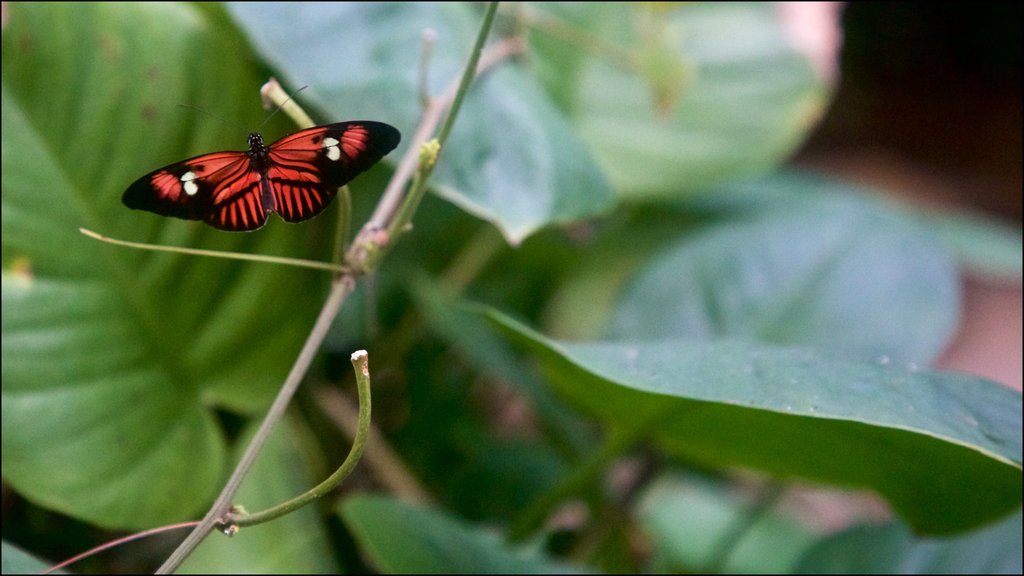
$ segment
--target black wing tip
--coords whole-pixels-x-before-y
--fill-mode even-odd
[[[151,187],[148,182],[149,174],[147,176],[137,180],[126,189],[121,198],[123,204],[129,208],[137,210],[147,210],[152,211],[153,204],[149,197],[151,194]]]
[[[372,136],[371,141],[375,149],[379,152],[380,156],[384,156],[394,150],[401,141],[401,134],[399,130],[393,126],[383,122],[370,120],[345,122],[345,124],[362,126],[369,130]]]

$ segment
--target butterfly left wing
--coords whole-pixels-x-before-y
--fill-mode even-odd
[[[246,231],[258,229],[266,222],[267,214],[261,190],[261,174],[253,168],[249,155],[243,152],[219,152],[203,155],[167,166],[140,178],[127,189],[122,198],[123,203],[130,208],[144,210],[167,216],[191,220],[202,220],[219,229],[231,231]]]
[[[336,194],[337,189],[368,169],[396,147],[400,140],[400,132],[390,125],[373,121],[351,121],[310,128],[282,138],[269,147],[269,166],[267,177],[275,203],[275,211],[287,222],[299,222],[314,217],[327,206]]]

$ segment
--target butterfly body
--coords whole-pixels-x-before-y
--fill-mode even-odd
[[[193,220],[202,220],[216,228],[229,231],[251,231],[263,226],[271,212],[276,212],[287,222],[300,222],[316,216],[331,202],[338,188],[369,168],[397,146],[401,138],[398,130],[387,124],[371,121],[354,121],[319,126],[294,133],[266,146],[260,133],[250,133],[247,151],[210,153],[169,165],[144,176],[129,186],[121,200],[130,208],[150,211],[161,215]]]

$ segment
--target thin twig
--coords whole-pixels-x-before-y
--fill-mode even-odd
[[[337,273],[343,273],[347,271],[346,267],[329,263],[310,260],[262,255],[188,248],[126,241],[108,237],[84,228],[78,229],[82,234],[107,243],[144,250],[169,252],[200,256],[249,261],[272,264],[276,264],[310,268]]]
[[[77,555],[51,567],[41,573],[44,574],[50,574],[64,568],[81,560],[117,546],[158,534],[184,528],[192,527],[200,523],[196,521],[186,522],[149,529],[108,542]]]
[[[436,42],[438,34],[436,30],[432,28],[428,28],[423,30],[421,37],[421,44],[419,68],[418,81],[418,89],[421,106],[424,110],[430,105],[432,98],[429,89],[429,68],[433,47]]]

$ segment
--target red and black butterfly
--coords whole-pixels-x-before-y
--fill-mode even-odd
[[[276,212],[287,222],[300,222],[316,216],[329,204],[340,187],[371,167],[398,145],[401,133],[390,125],[373,121],[350,121],[311,128],[294,133],[266,146],[260,134],[254,132],[248,137],[249,149],[245,152],[230,151],[210,153],[172,164],[140,178],[127,189],[121,199],[127,207],[184,219],[201,220],[218,229],[230,231],[251,231],[264,226],[270,212]]]

